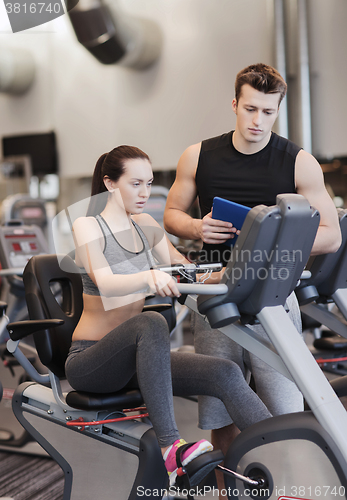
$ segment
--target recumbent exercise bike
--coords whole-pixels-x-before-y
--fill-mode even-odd
[[[229,498],[254,498],[277,499],[284,495],[295,496],[292,488],[304,488],[306,500],[316,499],[318,489],[329,488],[325,498],[334,498],[334,487],[340,498],[346,498],[347,474],[347,414],[333,389],[324,376],[284,309],[286,298],[295,288],[309,256],[319,223],[319,215],[301,195],[279,195],[275,207],[258,206],[250,211],[232,253],[221,283],[217,285],[187,284],[178,285],[186,305],[206,317],[212,327],[217,328],[298,384],[312,411],[279,416],[257,423],[241,433],[229,448],[223,468]],[[57,462],[65,473],[64,499],[84,500],[102,495],[103,499],[133,499],[142,497],[157,498],[167,485],[167,475],[151,424],[136,420],[113,421],[118,411],[122,419],[128,408],[141,408],[142,400],[138,391],[109,394],[91,394],[74,391],[64,395],[59,380],[64,378],[64,364],[71,341],[71,336],[81,311],[82,289],[81,280],[71,259],[54,256],[39,256],[29,262],[24,273],[26,296],[31,321],[9,324],[10,339],[8,348],[16,354],[18,340],[33,332],[40,359],[50,369],[51,389],[33,381],[20,385],[13,398],[13,409],[19,421]],[[269,337],[269,341],[260,338],[245,325],[259,320]],[[59,305],[51,292],[51,284],[59,281],[62,291],[62,300]],[[195,470],[188,471],[188,476],[194,477]],[[251,280],[246,269],[254,272]]]

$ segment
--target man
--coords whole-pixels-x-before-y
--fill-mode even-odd
[[[336,252],[342,242],[336,209],[325,188],[322,170],[314,157],[291,142],[272,132],[272,128],[278,115],[280,104],[286,93],[287,85],[276,69],[263,64],[257,64],[247,67],[238,73],[235,84],[235,97],[232,102],[232,108],[236,116],[236,130],[188,147],[179,160],[175,181],[168,196],[164,218],[165,230],[182,238],[203,241],[202,258],[207,261],[222,261],[225,265],[230,254],[225,242],[238,230],[230,223],[212,219],[212,203],[215,195],[252,207],[260,204],[275,205],[277,193],[297,193],[303,195],[320,212],[320,223],[311,254]],[[234,359],[246,374],[247,368],[253,373],[257,392],[273,415],[303,410],[302,396],[294,384],[254,356],[245,351],[238,345],[217,330],[212,330],[207,323],[195,314],[193,318],[194,339],[196,351]],[[222,405],[214,398],[200,398],[199,403],[199,427],[212,430],[212,443],[225,452],[238,431],[228,418]],[[300,332],[301,326],[299,308],[293,293],[287,300],[290,317]],[[188,211],[198,196],[202,219],[195,219],[188,215]],[[267,336],[261,326],[250,327],[261,335]],[[217,478],[220,487],[224,484]]]

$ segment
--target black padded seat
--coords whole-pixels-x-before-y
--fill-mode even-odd
[[[314,340],[313,345],[316,349],[322,350],[333,351],[339,350],[346,351],[347,349],[347,339],[341,336],[337,335],[332,335],[334,336],[324,336],[320,338]]]
[[[61,320],[47,329],[36,327],[34,335],[35,345],[41,361],[57,378],[64,379],[65,375],[64,365],[69,351],[72,334],[79,320],[83,308],[81,275],[73,260],[69,256],[49,255],[38,255],[30,259],[23,273],[23,278],[29,314],[33,329],[37,320]],[[143,399],[139,390],[126,388],[114,393],[100,394],[75,391],[71,391],[66,397],[67,404],[73,408],[85,410],[120,409],[135,407],[143,404]],[[28,325],[23,326],[23,322],[9,324],[11,338],[20,339],[27,335]],[[60,284],[60,297],[57,301],[52,283]]]
[[[120,411],[126,408],[131,408],[143,405],[143,400],[140,391],[135,389],[133,390],[128,390],[124,389],[114,393],[107,393],[103,394],[97,393],[92,393],[73,391],[69,392],[66,397],[66,401],[68,405],[74,408],[82,410],[101,410],[105,409],[118,410]]]

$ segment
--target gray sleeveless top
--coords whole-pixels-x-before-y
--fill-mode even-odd
[[[155,264],[147,238],[140,227],[132,220],[134,226],[141,239],[143,246],[139,252],[132,252],[122,247],[115,237],[108,225],[101,215],[96,215],[96,219],[104,235],[104,239],[105,243],[103,253],[111,269],[114,274],[130,275],[151,269]],[[83,286],[83,293],[89,295],[100,295],[99,289],[91,279],[83,267],[80,267]]]

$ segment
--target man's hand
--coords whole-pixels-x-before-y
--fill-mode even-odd
[[[211,244],[216,244],[223,243],[230,239],[234,238],[236,233],[237,235],[241,232],[235,228],[232,223],[226,222],[212,218],[212,212],[210,212],[199,222],[200,226],[199,233],[200,233],[200,237],[204,243]]]

